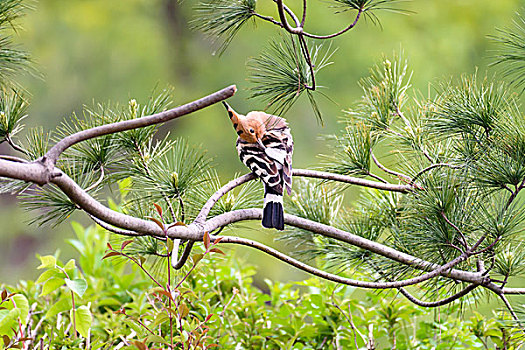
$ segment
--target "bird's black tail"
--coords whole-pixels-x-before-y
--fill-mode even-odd
[[[265,185],[265,198],[264,205],[262,222],[262,226],[266,228],[274,228],[278,230],[284,230],[284,218],[283,201],[283,197],[282,193],[278,194],[274,189],[269,187],[270,186]]]

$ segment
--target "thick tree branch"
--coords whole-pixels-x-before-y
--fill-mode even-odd
[[[468,257],[469,251],[457,258],[442,266],[428,262],[381,244],[330,226],[287,214],[284,219],[286,224],[339,240],[375,253],[428,273],[408,280],[383,283],[355,281],[321,271],[305,265],[270,248],[265,248],[259,244],[241,238],[224,236],[223,242],[227,243],[247,245],[260,249],[292,265],[319,276],[343,283],[372,288],[395,288],[421,282],[439,275],[478,285],[486,283],[486,277],[479,273],[452,269],[453,267]],[[58,169],[52,168],[56,176],[50,181],[61,189],[73,202],[90,215],[98,219],[100,223],[114,226],[129,235],[135,233],[142,235],[149,235],[164,239],[166,234],[153,222],[137,218],[111,210],[94,199],[69,177]],[[205,232],[210,232],[235,222],[247,220],[260,220],[262,216],[262,209],[246,209],[228,212],[206,220],[208,213],[221,196],[236,187],[254,178],[251,173],[229,182],[213,195],[204,206],[198,216],[199,220],[187,226],[174,226],[168,229],[167,236],[173,239],[186,239],[192,241],[201,241]],[[18,163],[0,159],[0,175],[38,183],[44,177],[45,167],[41,162],[25,163]],[[309,170],[295,169],[293,175],[326,179],[376,188],[402,192],[406,192],[412,188],[405,185],[383,184],[352,177]],[[182,263],[189,254],[190,246],[183,255]],[[480,241],[471,248],[476,249]]]
[[[162,123],[199,110],[233,96],[236,91],[236,86],[232,85],[202,98],[178,107],[152,115],[130,120],[127,120],[100,126],[78,132],[64,138],[55,144],[47,153],[44,158],[45,161],[49,161],[54,166],[60,154],[73,145],[82,141],[105,135]]]

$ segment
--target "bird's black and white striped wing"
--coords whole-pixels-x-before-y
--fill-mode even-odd
[[[248,142],[238,137],[237,144],[237,148],[240,160],[258,177],[270,188],[274,194],[282,195],[283,190],[280,172],[280,164],[270,157],[256,144]]]
[[[265,152],[267,156],[279,164],[279,170],[282,185],[283,185],[289,195],[291,194],[292,178],[292,163],[293,141],[290,130],[286,125],[285,126],[268,131],[262,141],[266,148]]]

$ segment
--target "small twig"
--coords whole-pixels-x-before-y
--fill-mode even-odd
[[[92,184],[92,185],[85,189],[86,192],[88,192],[95,188],[103,181],[105,174],[105,173],[103,165],[101,165],[100,168],[100,175],[96,182]]]
[[[524,188],[525,184],[525,177],[520,184],[519,186],[516,186],[516,190],[515,191],[511,191],[511,194],[505,207],[506,210],[510,205],[517,196],[522,189]]]
[[[384,289],[397,288],[412,285],[423,282],[439,275],[450,275],[447,271],[451,269],[456,265],[465,260],[466,254],[463,255],[443,265],[439,265],[427,268],[431,272],[412,278],[400,281],[386,282],[372,282],[355,280],[343,277],[320,270],[297,260],[272,248],[255,241],[238,237],[226,236],[222,236],[221,244],[226,243],[233,243],[248,246],[259,250],[301,270],[324,279],[339,283],[356,287],[375,289]],[[216,237],[212,237],[214,240]]]
[[[137,258],[132,257],[128,254],[122,251],[118,251],[113,249],[110,250],[113,251],[120,253],[123,256],[127,258],[131,261],[135,263],[151,280],[161,288],[164,289],[164,287],[148,272],[146,268],[144,268],[143,264],[136,259]]]
[[[305,23],[306,19],[307,7],[307,0],[303,0],[303,8],[302,19],[300,25],[300,27],[304,28]]]
[[[441,215],[448,224],[453,227],[455,231],[459,234],[462,240],[462,243],[465,249],[468,249],[468,246],[465,235],[463,233],[455,224],[451,222],[445,214],[444,212],[441,212]],[[471,252],[470,254],[472,254]]]
[[[386,183],[381,183],[364,179],[343,175],[319,171],[312,170],[298,169],[293,169],[293,176],[299,176],[317,178],[346,183],[367,187],[396,192],[400,192],[405,193],[415,189],[413,186],[407,185],[401,185]]]
[[[358,349],[357,336],[357,332],[366,344],[366,339],[362,334],[357,328],[354,323],[352,318],[352,314],[350,306],[350,304],[348,304],[348,311],[350,316],[347,316],[345,312],[342,309],[335,301],[335,296],[334,294],[336,289],[335,287],[332,293],[332,305],[337,308],[346,319],[351,328],[353,332],[354,338],[354,344],[356,349]]]
[[[396,177],[405,179],[410,181],[410,177],[406,175],[392,170],[387,168],[382,164],[380,163],[373,153],[372,149],[370,149],[371,158],[378,167],[379,168],[385,172],[392,175],[396,176]]]
[[[301,28],[300,23],[298,18],[292,10],[283,3],[283,8],[286,13],[291,17],[295,24],[299,29],[300,26]]]
[[[370,172],[368,172],[368,176],[369,176],[381,182],[381,183],[388,184],[388,182],[380,177],[380,176],[374,174]]]
[[[184,223],[185,219],[185,214],[184,203],[179,193],[177,196],[179,201],[179,205],[181,210],[181,216],[180,221]],[[175,214],[171,205],[172,204],[168,204],[172,213],[172,217],[173,221],[177,221],[176,220]]]
[[[305,88],[309,90],[315,91],[316,87],[315,75],[315,71],[307,44],[304,38],[300,33],[299,36],[299,41],[302,53],[309,67],[310,72],[311,84],[312,85],[308,85],[307,82],[304,85]]]
[[[127,314],[124,309],[121,309],[119,312],[130,318],[132,320],[138,323],[151,334],[155,336],[158,336],[138,318],[136,318],[132,316]]]
[[[298,19],[295,15],[289,8],[284,5],[282,0],[273,0],[276,2],[279,16],[279,18],[285,30],[292,34],[299,34],[303,32],[303,30],[300,26],[300,23]],[[296,28],[292,28],[287,21],[285,12],[287,12],[292,18],[298,27]]]
[[[435,163],[425,168],[420,171],[411,179],[409,178],[411,186],[413,184],[414,184],[417,179],[426,172],[438,167],[449,167],[454,169],[461,168],[461,166],[454,165],[446,163]]]
[[[432,308],[433,307],[438,307],[446,305],[470,293],[476,288],[480,286],[476,284],[471,284],[467,286],[467,287],[451,296],[438,301],[430,302],[426,302],[418,299],[412,295],[404,288],[398,288],[399,292],[403,295],[409,300],[413,303],[419,306]]]
[[[28,151],[23,148],[20,146],[16,145],[12,139],[11,139],[10,135],[6,135],[6,137],[5,138],[8,143],[13,149],[22,153],[26,155],[28,155]]]
[[[494,247],[501,239],[501,236],[499,236],[491,243],[486,247],[478,251],[472,253],[472,255],[477,255],[482,254],[488,251]]]
[[[522,330],[525,334],[525,329],[524,329],[522,324],[519,318],[515,312],[512,306],[508,300],[503,294],[499,294],[499,296],[502,300],[507,308],[509,312],[518,325]]]
[[[359,10],[354,21],[345,28],[335,33],[327,35],[317,35],[306,32],[303,32],[304,35],[311,38],[316,39],[328,39],[336,37],[345,33],[355,27],[359,20],[362,14],[362,9],[359,9]]]
[[[272,17],[268,16],[265,16],[255,12],[252,12],[253,15],[261,19],[272,23],[280,27],[283,27],[282,23],[276,20]]]
[[[4,159],[10,161],[20,163],[28,163],[28,161],[24,159],[18,157],[6,155],[0,155],[0,159]]]

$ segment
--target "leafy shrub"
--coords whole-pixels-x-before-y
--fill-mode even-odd
[[[131,240],[108,243],[109,233],[101,228],[93,226],[85,228],[77,223],[72,223],[76,238],[68,241],[79,253],[79,257],[64,264],[57,253],[53,256],[39,256],[42,273],[36,281],[22,281],[16,286],[1,285],[0,320],[1,348],[88,349],[168,349],[173,338],[174,349],[208,349],[216,347],[227,349],[339,349],[364,348],[429,349],[516,348],[520,340],[519,334],[505,323],[474,313],[466,322],[456,317],[459,313],[470,312],[470,308],[449,307],[432,311],[414,305],[392,292],[363,292],[351,287],[339,286],[314,278],[305,281],[288,283],[267,281],[263,291],[253,284],[254,267],[239,260],[230,251],[226,257],[209,251],[215,246],[207,241],[193,257],[193,266],[173,276],[171,287],[167,287],[165,270],[157,260],[133,254],[134,244]],[[170,331],[170,314],[172,323],[173,337]],[[124,263],[135,258],[135,264]]]

